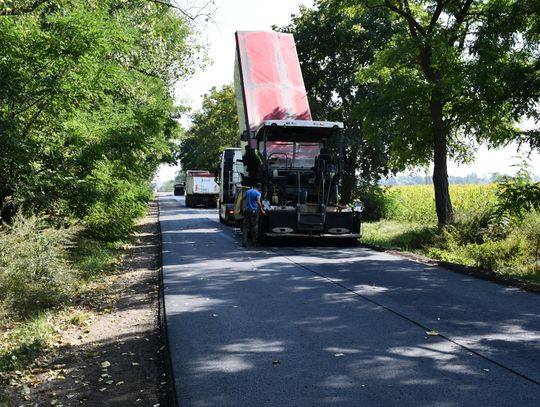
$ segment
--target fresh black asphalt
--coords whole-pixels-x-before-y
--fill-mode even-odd
[[[163,247],[163,273],[165,310],[176,393],[180,407],[202,406],[540,406],[540,296],[360,247],[328,247],[311,243],[241,248],[238,232],[219,223],[216,209],[188,209],[180,197],[160,196],[160,213]]]

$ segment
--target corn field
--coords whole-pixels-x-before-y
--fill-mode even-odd
[[[411,186],[407,185],[388,188],[386,201],[387,205],[385,217],[394,220],[412,222],[418,222],[428,224],[437,223],[435,208],[435,202],[433,186],[429,185],[415,185]],[[455,214],[457,218],[488,209],[494,205],[496,201],[496,197],[495,192],[497,188],[495,184],[476,184],[472,185],[450,185],[450,194]]]

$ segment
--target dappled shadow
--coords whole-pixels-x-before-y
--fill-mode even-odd
[[[220,406],[409,405],[421,406],[496,405],[537,405],[540,401],[540,386],[531,381],[540,380],[540,320],[536,310],[540,309],[539,297],[509,291],[501,287],[363,248],[340,248],[294,245],[275,245],[244,250],[234,232],[212,220],[181,215],[177,217],[166,217],[161,220],[164,239],[163,256],[166,311],[177,392],[182,405]],[[524,378],[471,352],[465,346],[531,378]],[[428,329],[438,330],[445,337],[426,335]],[[166,211],[169,203],[165,199],[161,205]]]

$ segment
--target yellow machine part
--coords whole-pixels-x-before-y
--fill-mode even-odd
[[[245,194],[245,192],[251,187],[242,186],[237,192],[236,197],[235,195],[234,210],[235,220],[239,221],[243,219],[243,209],[245,208],[245,204],[244,202],[244,207],[241,207],[241,202],[242,198]]]

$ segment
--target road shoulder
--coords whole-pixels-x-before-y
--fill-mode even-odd
[[[92,293],[55,322],[55,341],[51,349],[33,365],[11,380],[5,391],[8,401],[6,406],[37,406],[45,405],[68,406],[100,406],[104,405],[125,406],[153,406],[166,405],[166,382],[162,342],[159,327],[159,283],[160,251],[157,202],[151,202],[147,216],[139,223],[134,240],[127,248],[116,272],[104,278]],[[73,324],[74,315],[85,316],[77,324]]]
[[[533,282],[522,280],[480,268],[446,261],[442,261],[429,258],[413,253],[396,249],[390,249],[368,243],[361,243],[361,246],[380,252],[386,253],[411,260],[423,264],[430,266],[437,266],[451,271],[470,276],[507,286],[521,289],[530,292],[540,294],[540,285]]]

